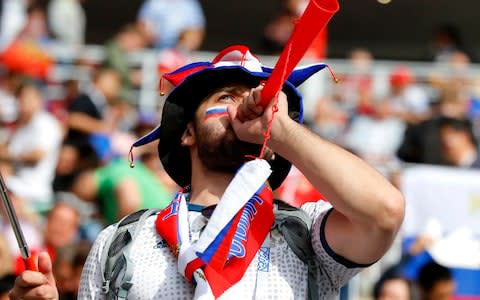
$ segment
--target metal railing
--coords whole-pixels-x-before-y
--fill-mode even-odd
[[[87,45],[74,49],[51,43],[48,47],[48,52],[57,62],[51,73],[52,81],[61,82],[68,79],[76,79],[82,84],[90,81],[92,68],[78,63],[81,60],[100,65],[105,60],[105,52],[103,46],[95,45]],[[434,75],[446,78],[458,75],[460,71],[445,63],[374,60],[369,71],[373,80],[373,95],[384,95],[387,91],[390,72],[398,65],[407,65],[416,77],[418,84],[428,88],[428,78]],[[151,49],[130,54],[130,63],[132,67],[140,67],[142,74],[142,80],[141,85],[135,93],[136,97],[133,102],[137,105],[140,110],[150,110],[158,107],[160,99],[158,93],[158,84],[159,78],[157,67],[161,51]],[[333,82],[328,72],[321,72],[304,83],[300,89],[304,97],[305,115],[307,119],[312,117],[315,104],[319,97],[331,94]],[[337,74],[348,74],[352,72],[352,66],[350,61],[345,59],[327,59],[326,61]],[[461,71],[461,75],[474,81],[480,77],[480,65],[471,65]],[[202,60],[209,61],[217,54],[210,52],[196,52],[191,55],[196,60]],[[270,66],[274,66],[277,56],[259,56],[262,63]],[[314,61],[303,60],[300,64],[308,64]]]

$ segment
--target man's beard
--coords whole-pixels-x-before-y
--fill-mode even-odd
[[[225,133],[221,136],[204,128],[204,130],[198,130],[198,126],[196,130],[197,135],[198,155],[200,160],[204,166],[206,168],[213,171],[232,173],[236,172],[245,162],[251,159],[247,156],[258,156],[261,149],[261,145],[245,142],[238,139],[230,126]]]

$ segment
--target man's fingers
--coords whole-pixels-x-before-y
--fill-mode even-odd
[[[243,103],[238,106],[237,113],[237,117],[240,121],[244,122],[246,121],[255,119],[261,116],[263,112],[263,108],[260,107],[256,105],[253,99],[249,97]]]
[[[57,299],[57,294],[55,289],[51,285],[44,285],[38,286],[34,288],[29,289],[25,288],[16,288],[10,292],[9,296],[10,300],[46,300]]]
[[[50,257],[47,252],[41,252],[38,257],[38,264],[39,272],[43,273],[48,281],[50,283],[54,285],[55,285],[55,280],[53,275],[51,258]]]
[[[41,273],[33,271],[24,271],[21,275],[16,278],[15,282],[15,286],[21,288],[29,288],[40,285],[45,284],[48,282],[46,276]]]
[[[248,107],[249,110],[254,113],[258,116],[262,115],[264,111],[264,109],[260,104],[262,99],[261,98],[261,92],[264,86],[260,86],[256,88],[251,90],[251,92],[249,96]]]
[[[16,278],[14,287],[10,293],[9,296],[11,300],[41,300],[58,299],[58,296],[52,271],[52,265],[51,260],[47,253],[41,253],[38,257],[38,264],[39,272],[31,271],[30,270],[24,271],[21,275]]]

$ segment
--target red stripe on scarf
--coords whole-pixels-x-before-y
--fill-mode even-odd
[[[270,230],[274,221],[273,208],[273,194],[271,188],[267,184],[257,196],[262,201],[261,205],[258,201],[253,201],[256,212],[250,220],[245,241],[240,241],[245,249],[245,256],[241,257],[231,256],[232,242],[238,229],[238,225],[244,211],[248,204],[243,207],[234,217],[231,227],[208,264],[206,264],[200,259],[195,259],[188,264],[185,271],[186,278],[191,281],[194,271],[200,267],[202,267],[213,294],[216,298],[220,297],[224,292],[239,281],[240,281],[262,244]],[[171,204],[160,212],[156,221],[156,229],[159,234],[167,243],[173,251],[175,256],[178,257],[179,242],[178,235],[178,210],[180,197],[177,197]]]
[[[263,201],[263,205],[256,205],[257,213],[251,222],[248,231],[246,243],[246,256],[243,258],[232,257],[226,263],[223,269],[219,270],[218,271],[208,264],[204,266],[204,273],[209,283],[213,293],[216,298],[220,297],[226,290],[241,280],[248,267],[269,233],[274,221],[273,208],[273,196],[270,188],[266,187],[259,195]],[[238,212],[240,216],[242,211]]]
[[[166,242],[169,246],[175,256],[178,257],[178,253],[180,245],[178,230],[178,216],[180,201],[180,197],[178,193],[174,200],[158,214],[156,221],[156,229],[159,234]],[[172,230],[173,227],[177,230]],[[181,193],[182,191],[178,192]]]

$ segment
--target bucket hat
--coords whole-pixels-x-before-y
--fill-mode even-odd
[[[247,46],[235,45],[224,49],[211,61],[197,62],[186,65],[170,73],[164,74],[162,80],[166,80],[175,86],[165,100],[160,124],[148,134],[142,137],[131,146],[137,147],[159,139],[158,149],[159,157],[165,170],[179,186],[185,186],[191,183],[191,162],[188,148],[181,145],[181,138],[188,124],[192,119],[197,108],[205,98],[217,89],[233,83],[241,83],[253,88],[269,77],[273,68],[262,65],[257,57],[252,54]],[[312,75],[326,67],[326,64],[314,64],[294,69],[284,84],[282,89],[287,96],[289,116],[298,123],[303,123],[303,108],[301,95],[296,88]],[[272,173],[268,181],[273,190],[278,188],[288,174],[292,164],[276,153],[275,159],[269,162],[272,169]]]

